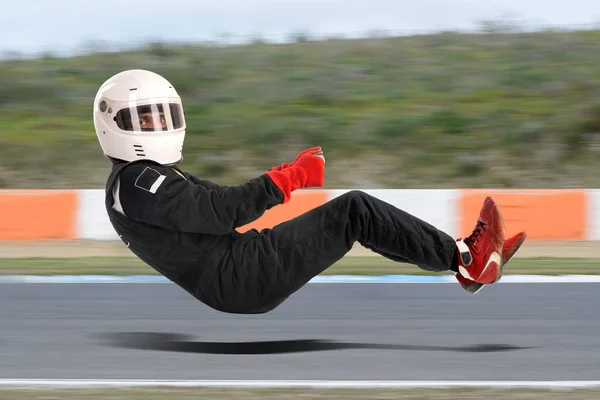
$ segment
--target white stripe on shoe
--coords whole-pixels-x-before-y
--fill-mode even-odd
[[[478,277],[473,277],[466,268],[459,264],[459,273],[464,277],[468,279],[476,282],[478,278],[484,275],[488,268],[492,267],[493,264],[495,264],[495,268],[500,268],[502,258],[500,253],[494,251],[490,256],[485,266],[481,272]]]

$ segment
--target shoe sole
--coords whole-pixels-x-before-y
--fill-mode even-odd
[[[505,265],[519,249],[527,238],[527,234],[525,233],[522,239],[516,246],[509,256],[507,256],[505,260],[504,259],[500,268],[500,272],[496,281],[494,282],[498,282],[502,277],[504,264]]]

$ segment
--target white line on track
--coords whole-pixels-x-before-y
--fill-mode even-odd
[[[310,388],[333,389],[365,389],[382,388],[391,389],[469,387],[520,388],[545,388],[549,389],[562,388],[583,388],[600,387],[600,381],[463,381],[353,381],[331,380],[123,380],[71,379],[0,379],[0,389],[15,388],[78,388],[159,387],[176,387],[180,388],[189,387],[248,388]]]

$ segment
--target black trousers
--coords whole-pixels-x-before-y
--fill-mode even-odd
[[[300,288],[343,257],[357,242],[377,253],[394,261],[414,264],[426,271],[449,271],[457,257],[455,239],[418,218],[387,203],[360,191],[350,191],[309,212],[269,229],[260,231],[252,230],[241,235],[233,241],[228,255],[219,266],[211,282],[206,282],[201,286],[210,293],[205,302],[210,306],[221,311],[247,314],[268,312],[274,309]]]

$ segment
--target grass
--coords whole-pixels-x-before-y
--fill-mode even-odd
[[[93,275],[158,275],[155,271],[136,258],[130,257],[87,257],[85,258],[14,258],[0,259],[0,275],[80,275],[84,274]],[[591,275],[600,274],[600,259],[592,258],[515,258],[505,266],[504,274],[530,274],[551,275],[574,274],[587,274]],[[413,265],[396,263],[381,257],[345,257],[329,269],[325,271],[323,275],[349,274],[354,275],[388,275],[399,274],[422,275],[439,275],[439,273],[433,273],[422,270]]]
[[[387,399],[420,400],[438,399],[445,400],[472,400],[476,399],[499,400],[534,400],[538,399],[559,400],[574,400],[595,399],[600,397],[600,389],[561,389],[555,390],[467,388],[439,389],[411,389],[393,390],[381,389],[327,390],[305,389],[217,389],[201,388],[179,389],[149,388],[147,389],[76,389],[68,390],[64,389],[50,390],[0,390],[0,400],[40,400],[44,399],[61,400],[98,399],[131,400],[135,399],[154,400],[169,398],[175,400],[201,399],[212,400],[236,399],[243,400],[264,399],[268,400],[277,399],[287,400],[298,399],[343,400],[366,400]]]
[[[496,33],[474,35],[453,33],[394,38],[338,39],[282,45],[257,42],[245,46],[213,47],[206,45],[167,46],[156,42],[140,49],[115,53],[96,53],[70,58],[46,56],[38,59],[0,61],[0,187],[15,188],[103,188],[109,166],[97,145],[90,111],[96,90],[106,78],[124,69],[145,68],[163,74],[180,90],[186,110],[188,126],[183,168],[198,176],[227,184],[239,183],[294,157],[304,146],[323,145],[328,161],[325,184],[330,188],[508,187],[597,187],[600,183],[600,166],[597,162],[597,138],[600,122],[600,31]]]

